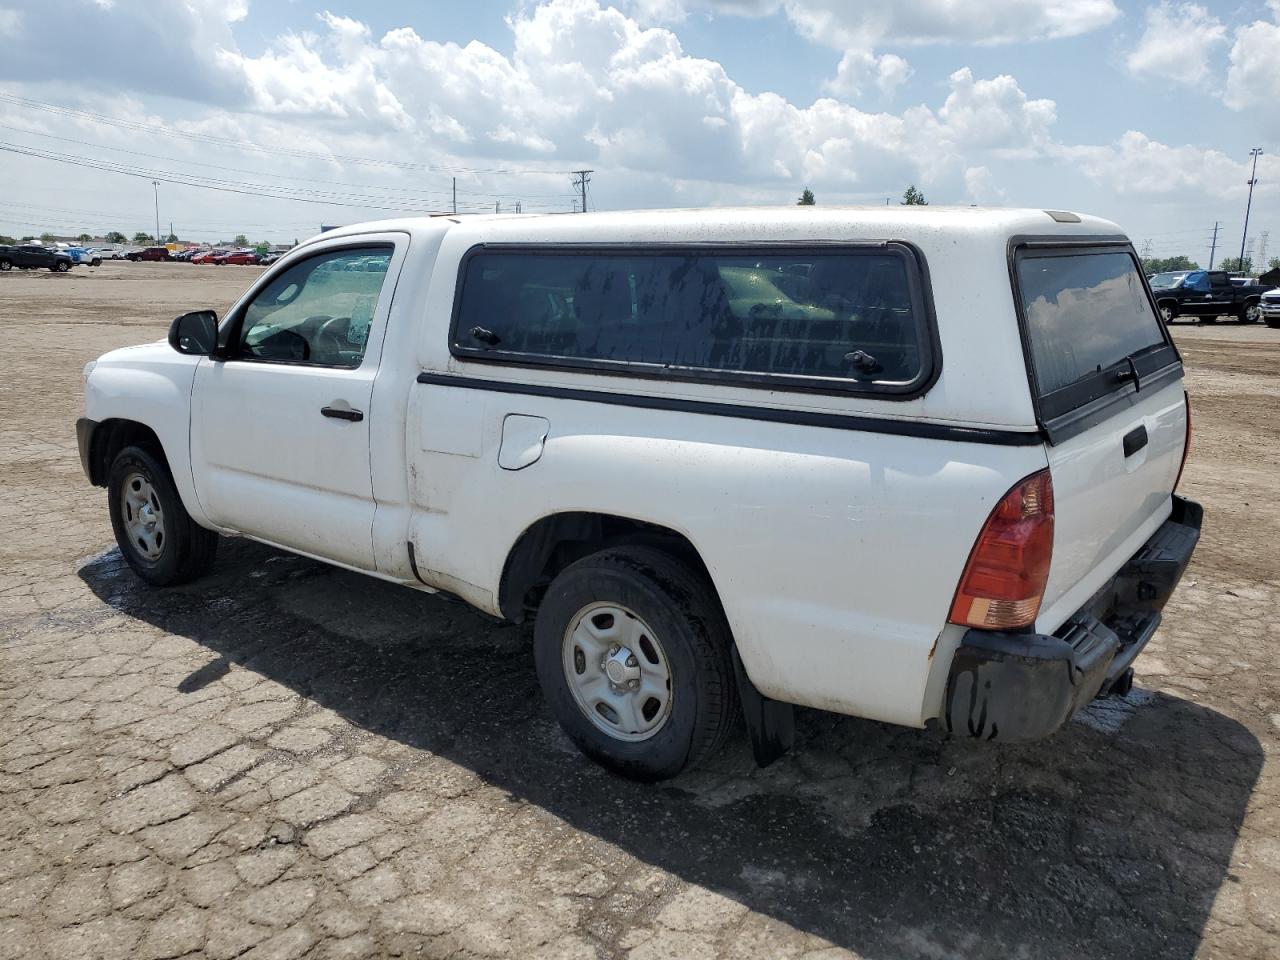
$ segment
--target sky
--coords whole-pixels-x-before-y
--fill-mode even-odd
[[[1116,220],[1143,251],[1207,262],[1214,223],[1220,223],[1218,256],[1239,254],[1253,148],[1262,148],[1248,234],[1256,248],[1270,230],[1267,258],[1280,255],[1280,0],[1210,3],[1091,0],[471,0],[466,3],[322,0],[64,0],[50,17],[46,0],[0,1],[0,234],[154,231],[157,197],[162,228],[186,239],[292,241],[330,225],[454,208],[463,211],[571,211],[573,170],[590,169],[589,210],[791,203],[808,187],[822,204],[896,203],[912,182],[934,203],[1078,210]]]

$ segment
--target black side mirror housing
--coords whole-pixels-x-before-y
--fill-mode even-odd
[[[217,314],[213,311],[205,310],[187,313],[176,317],[171,324],[168,335],[168,342],[173,349],[181,354],[203,356],[214,356],[217,352],[218,338]]]

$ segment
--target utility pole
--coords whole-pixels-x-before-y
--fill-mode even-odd
[[[158,208],[158,190],[159,180],[153,180],[153,187],[155,195],[155,207],[156,229],[155,241],[158,245],[160,242],[160,222]]]
[[[579,190],[581,198],[581,211],[585,213],[587,209],[586,198],[586,189],[587,185],[590,181],[589,175],[595,171],[588,169],[584,170],[571,171],[579,178],[575,181],[574,186]]]
[[[1248,183],[1249,191],[1241,245],[1240,260],[1237,267],[1243,272],[1243,264],[1249,217],[1250,213],[1253,188],[1257,182],[1256,173],[1257,158],[1264,152],[1259,148],[1254,148],[1250,151],[1252,158],[1252,170],[1251,177]]]
[[[501,213],[501,201],[495,201],[495,214]]]
[[[1208,269],[1212,271],[1215,257],[1217,239],[1220,226],[1220,222],[1215,221],[1211,243],[1211,251]]]
[[[456,180],[456,176],[452,180],[452,208],[455,215],[457,214]]]

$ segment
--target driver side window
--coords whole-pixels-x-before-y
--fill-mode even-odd
[[[1185,284],[1187,288],[1199,292],[1210,292],[1209,276],[1205,273],[1197,273],[1189,276]]]
[[[243,359],[354,368],[362,363],[378,299],[393,251],[391,245],[371,245],[319,254],[292,265],[256,295],[245,310],[236,356]]]

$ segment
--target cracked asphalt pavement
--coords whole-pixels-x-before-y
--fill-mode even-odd
[[[189,308],[225,308],[256,274],[253,268],[121,263],[64,275],[11,273],[0,277],[0,319],[5,331],[0,421],[0,958],[628,957],[633,958],[1280,958],[1280,672],[1277,668],[1280,512],[1272,493],[1280,473],[1280,331],[1231,325],[1180,328],[1197,431],[1184,489],[1208,509],[1203,544],[1138,670],[1132,695],[1097,704],[1048,742],[999,747],[810,711],[801,712],[797,748],[769,770],[755,770],[743,734],[710,766],[658,787],[612,778],[576,753],[551,719],[538,694],[527,633],[442,598],[425,596],[243,541],[224,541],[213,576],[180,589],[148,590],[128,570],[113,545],[103,492],[83,481],[73,438],[84,362],[108,349],[162,337],[170,317]]]

